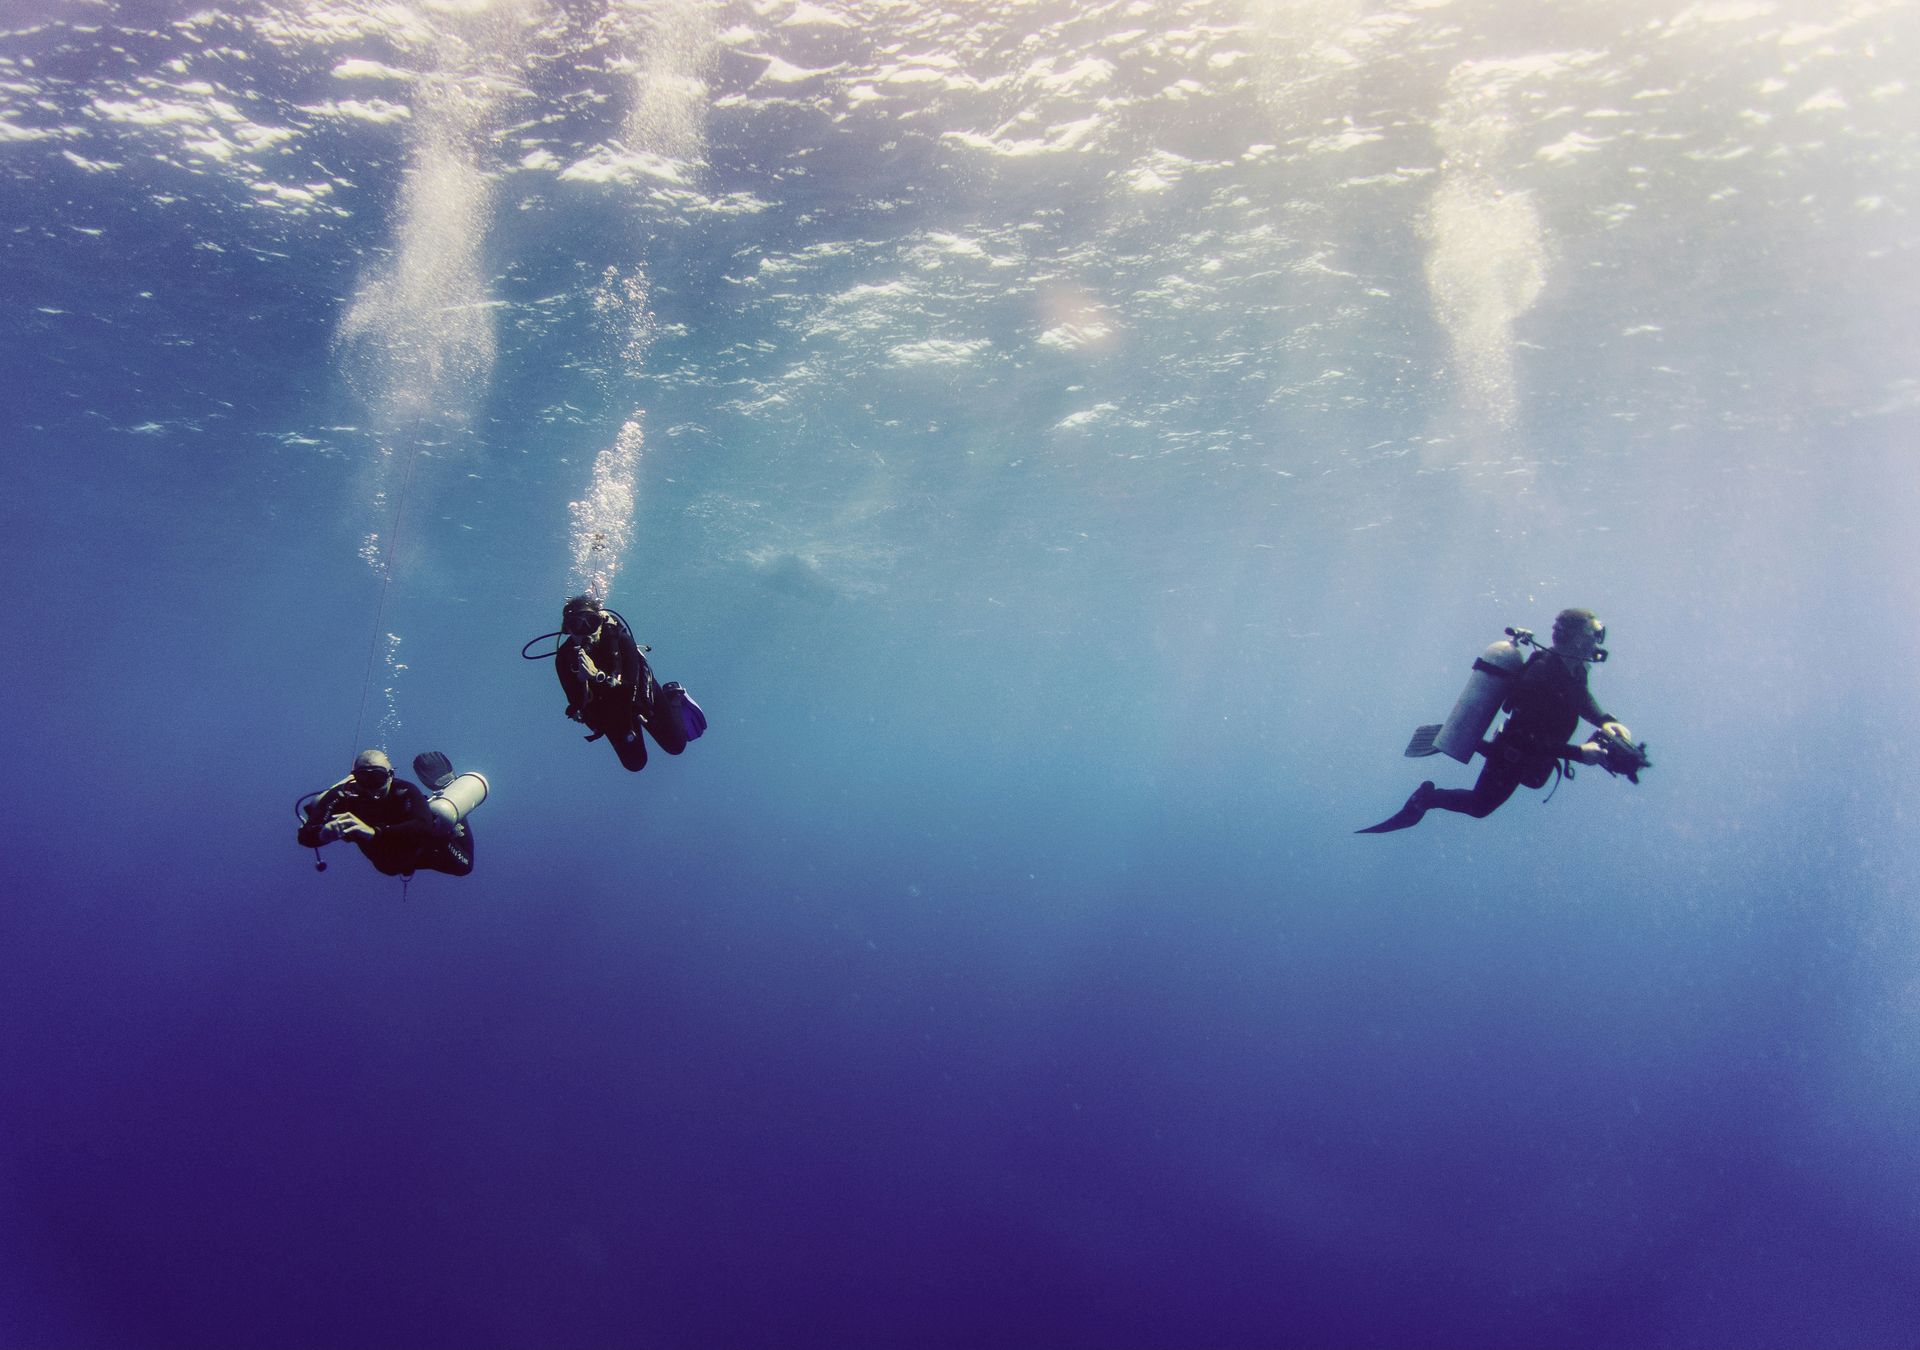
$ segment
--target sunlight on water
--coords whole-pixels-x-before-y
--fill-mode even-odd
[[[1245,0],[1245,11],[1259,58],[1260,92],[1283,132],[1305,125],[1317,106],[1333,106],[1343,78],[1350,80],[1362,66],[1382,29],[1379,23],[1369,26],[1359,0]]]

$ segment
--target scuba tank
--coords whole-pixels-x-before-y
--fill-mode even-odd
[[[1514,680],[1525,663],[1520,646],[1531,643],[1531,634],[1525,630],[1507,629],[1508,636],[1488,646],[1474,663],[1468,680],[1448,717],[1431,740],[1432,748],[1464,764],[1471,761],[1506,698]]]
[[[478,772],[467,771],[459,774],[429,796],[427,800],[428,808],[449,833],[456,829],[462,820],[486,800],[490,789],[486,778]]]

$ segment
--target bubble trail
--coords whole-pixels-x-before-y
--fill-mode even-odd
[[[711,92],[704,74],[719,44],[714,24],[717,8],[706,0],[615,0],[605,16],[602,33],[628,54],[633,74],[633,97],[623,124],[624,152],[638,152],[669,160],[691,175],[703,166],[706,153],[705,113]],[[570,503],[571,592],[606,601],[633,539],[637,470],[643,445],[643,409],[633,409],[610,446],[597,455],[585,498]],[[654,333],[645,272],[637,263],[625,273],[609,267],[592,293],[592,309],[600,329],[617,350],[616,368],[627,377],[639,375]]]
[[[432,40],[433,66],[418,81],[407,164],[401,181],[391,254],[359,278],[333,343],[348,382],[373,414],[381,451],[372,469],[374,511],[385,509],[391,477],[404,458],[406,468],[384,532],[366,531],[359,552],[382,577],[355,728],[356,744],[367,715],[374,674],[384,644],[386,676],[380,734],[389,739],[398,729],[399,636],[388,629],[386,613],[398,557],[397,546],[422,444],[451,425],[465,426],[490,380],[498,352],[484,248],[498,179],[485,160],[501,103],[521,86],[516,78],[528,27],[546,11],[533,0],[497,0],[493,4],[419,5],[395,11]]]
[[[635,474],[643,443],[641,416],[637,414],[623,425],[613,445],[602,451],[595,460],[590,487],[584,499],[570,503],[573,593],[583,593],[605,601],[632,538],[636,497]]]
[[[1430,247],[1425,269],[1434,308],[1451,341],[1463,402],[1495,430],[1511,427],[1518,409],[1513,327],[1536,303],[1546,283],[1546,251],[1540,214],[1527,192],[1507,190],[1497,174],[1517,125],[1510,105],[1511,87],[1525,72],[1525,67],[1495,62],[1462,64],[1450,77],[1450,99],[1433,128],[1444,154],[1440,179],[1423,222]]]
[[[396,740],[402,724],[398,704],[398,685],[400,677],[409,667],[398,658],[402,641],[400,634],[389,632],[386,636],[385,664],[386,670],[386,682],[383,689],[384,709],[378,730],[378,744],[384,749],[390,749]]]

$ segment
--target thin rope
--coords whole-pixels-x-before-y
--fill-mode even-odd
[[[394,515],[382,562],[383,577],[377,605],[375,622],[363,679],[363,686],[353,739],[352,754],[357,755],[362,747],[360,739],[373,671],[384,628],[384,610],[392,579],[401,521],[407,496],[421,449],[417,444],[408,461],[408,467],[396,502]]]

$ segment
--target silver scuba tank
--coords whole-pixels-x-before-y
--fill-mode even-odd
[[[1432,743],[1434,748],[1464,764],[1476,753],[1525,661],[1520,648],[1514,641],[1502,639],[1488,646],[1474,663],[1468,680],[1450,713]]]
[[[469,814],[485,801],[489,793],[489,785],[485,777],[478,772],[469,771],[460,773],[444,786],[430,795],[427,801],[428,809],[451,831]]]

